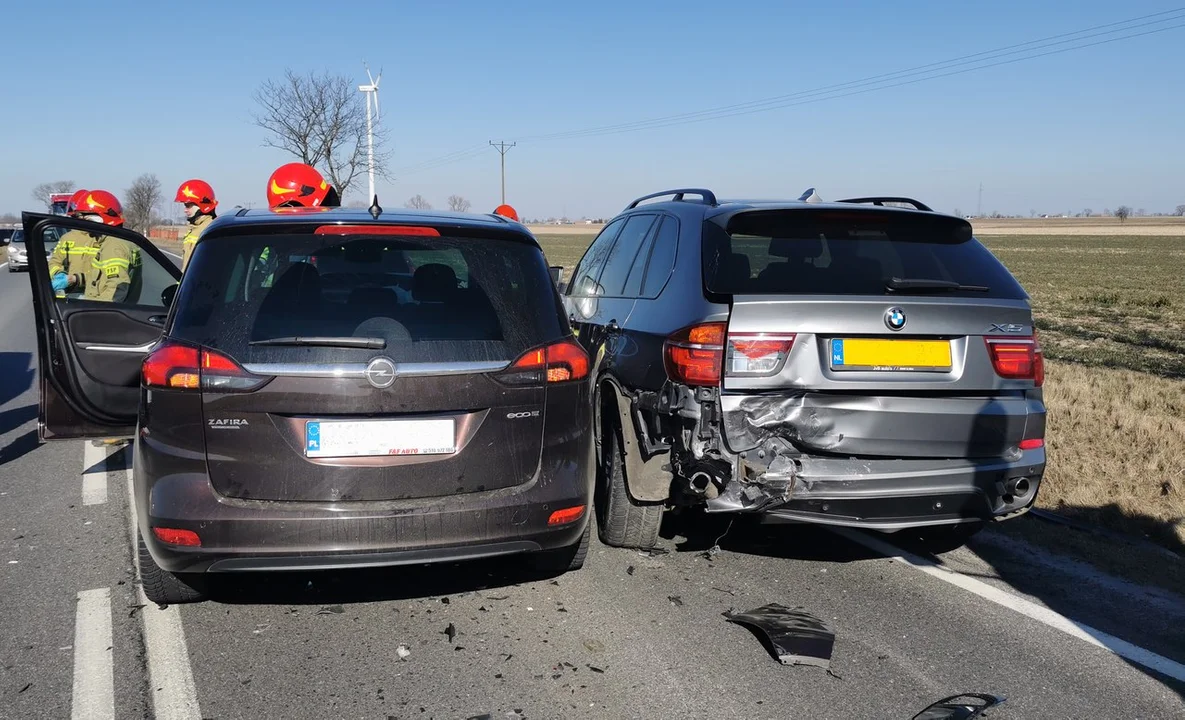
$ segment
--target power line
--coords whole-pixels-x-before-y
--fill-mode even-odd
[[[508,144],[505,141],[497,143],[491,140],[489,145],[497,149],[501,157],[501,204],[506,204],[505,189],[505,156],[509,149],[515,147],[517,143],[513,142]]]
[[[618,124],[521,137],[518,142],[537,142],[599,136],[662,128],[769,111],[869,93],[967,73],[1135,38],[1185,27],[1185,23],[1166,26],[1162,24],[1185,19],[1185,6],[1174,9],[1113,22],[910,68],[779,96],[701,110]],[[413,173],[454,163],[478,155],[484,145],[428,160],[401,172]],[[1087,43],[1081,41],[1116,34],[1120,35]],[[1136,33],[1131,30],[1158,25],[1162,26]],[[1054,50],[1047,49],[1062,45],[1071,45]],[[1007,60],[999,59],[1020,54]]]

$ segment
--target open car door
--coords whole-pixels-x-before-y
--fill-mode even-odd
[[[169,257],[138,233],[89,221],[36,213],[23,213],[38,345],[39,375],[39,436],[43,439],[131,437],[135,432],[140,396],[140,375],[142,361],[161,336],[182,272]],[[86,294],[86,286],[94,282],[109,264],[95,259],[99,256],[85,248],[94,242],[107,245],[110,256],[116,243],[128,244],[120,257],[131,258],[123,275],[107,285],[108,292]],[[53,289],[49,272],[50,254],[58,243],[72,243],[73,253],[60,252],[55,259],[65,258],[65,270],[78,281],[61,292]]]

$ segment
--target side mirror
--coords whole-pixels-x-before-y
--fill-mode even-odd
[[[171,308],[177,292],[178,290],[179,284],[174,284],[165,288],[161,293],[161,300],[165,308]]]
[[[562,266],[549,266],[549,273],[554,283],[559,286],[562,282],[564,267]]]
[[[941,700],[929,706],[914,716],[913,720],[969,720],[980,717],[987,709],[995,707],[1004,702],[1004,698],[992,695],[976,693],[970,693],[962,695],[952,696]]]

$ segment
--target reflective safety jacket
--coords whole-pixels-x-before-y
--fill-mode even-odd
[[[213,215],[203,214],[198,214],[191,225],[189,231],[182,240],[182,263],[181,268],[183,272],[186,268],[198,240],[209,225],[214,219]]]

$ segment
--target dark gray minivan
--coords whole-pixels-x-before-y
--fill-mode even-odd
[[[102,228],[108,242],[130,242],[140,250],[131,281],[111,303],[53,297],[41,245],[59,228],[94,229],[94,223],[26,213],[42,377],[41,426],[44,439],[134,436],[134,488],[140,538],[140,569],[146,595],[159,603],[201,599],[204,573],[364,567],[526,554],[545,570],[580,568],[587,550],[593,477],[589,357],[574,340],[541,249],[525,227],[497,216],[291,208],[279,211],[243,211],[218,219],[202,237],[183,279],[173,262],[143,237],[122,229]]]

